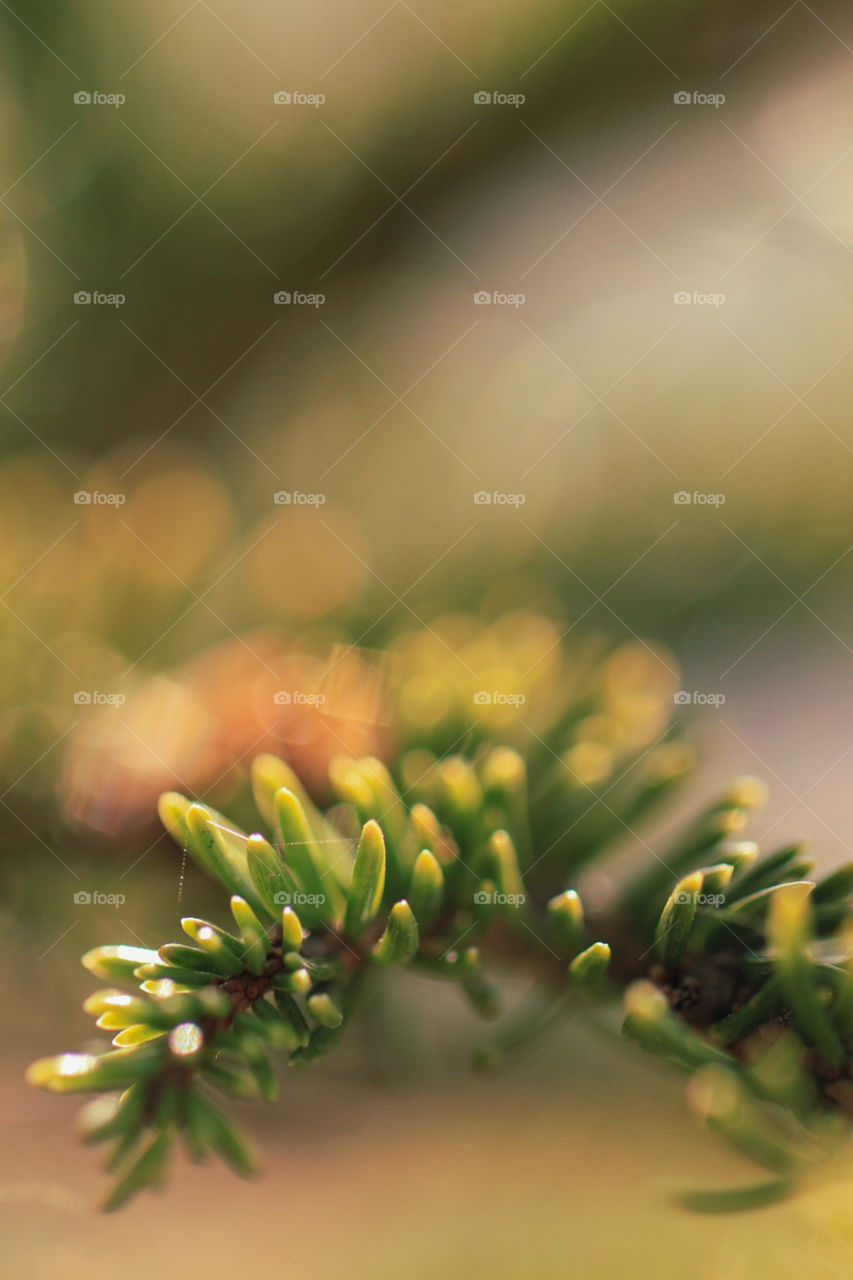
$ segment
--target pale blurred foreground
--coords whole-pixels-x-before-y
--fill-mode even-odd
[[[779,1207],[724,1218],[693,1216],[673,1206],[669,1194],[686,1187],[755,1182],[755,1168],[720,1145],[687,1111],[680,1082],[634,1051],[573,1030],[548,1043],[498,1078],[472,1078],[460,1047],[428,1045],[429,1081],[396,1088],[366,1076],[363,1061],[326,1064],[307,1073],[290,1072],[282,1103],[264,1114],[247,1108],[244,1118],[262,1148],[265,1167],[259,1180],[246,1185],[221,1169],[182,1168],[163,1195],[144,1198],[119,1215],[102,1218],[90,1207],[102,1184],[93,1154],[81,1152],[70,1126],[56,1116],[56,1098],[25,1096],[20,1072],[3,1080],[3,1121],[11,1132],[16,1166],[0,1186],[6,1276],[60,1275],[65,1280],[149,1280],[152,1275],[248,1276],[280,1269],[283,1274],[311,1274],[319,1279],[384,1280],[393,1276],[557,1280],[577,1274],[608,1280],[844,1280],[853,1269],[852,1183],[832,1182]],[[446,1019],[449,1001],[441,999],[432,1019]],[[427,1006],[435,989],[418,984]],[[460,1012],[456,1029],[471,1022]]]

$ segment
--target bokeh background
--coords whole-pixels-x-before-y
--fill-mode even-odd
[[[705,1224],[671,1209],[672,1187],[749,1175],[686,1115],[678,1082],[586,1033],[569,1032],[497,1082],[469,1082],[464,1069],[474,1035],[465,1016],[417,988],[426,1030],[393,1072],[378,1069],[370,1024],[345,1056],[296,1081],[274,1116],[248,1117],[266,1153],[267,1180],[247,1188],[216,1172],[183,1172],[166,1194],[106,1223],[88,1210],[99,1173],[69,1131],[72,1106],[24,1090],[23,1064],[83,1035],[81,950],[103,940],[152,943],[175,927],[182,893],[206,894],[152,825],[153,797],[170,783],[226,805],[257,748],[293,755],[318,789],[330,752],[382,748],[389,641],[449,610],[539,612],[571,639],[591,631],[667,645],[680,661],[703,795],[734,773],[758,772],[772,788],[755,837],[804,836],[826,866],[850,857],[853,690],[850,385],[853,355],[853,14],[841,2],[620,0],[292,4],[156,0],[144,7],[49,0],[31,11],[12,0],[0,9],[0,691],[0,813],[3,938],[4,1251],[11,1275],[224,1274],[279,1262],[321,1275],[565,1275],[739,1276],[852,1274],[847,1183],[751,1218]],[[348,711],[333,724],[275,700],[276,691],[305,687],[332,659]],[[73,903],[80,886],[126,896],[122,908]]]

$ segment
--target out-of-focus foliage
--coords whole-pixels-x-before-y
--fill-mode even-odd
[[[731,663],[803,592],[808,602],[792,614],[846,645],[848,440],[846,385],[849,239],[847,14],[839,3],[779,13],[775,4],[531,4],[394,6],[360,14],[334,0],[318,21],[308,13],[157,4],[102,25],[100,6],[81,0],[20,19],[4,10],[3,206],[0,221],[0,416],[5,448],[0,470],[0,777],[36,826],[56,788],[57,741],[77,717],[76,691],[134,694],[155,674],[179,672],[202,650],[271,623],[286,627],[281,643],[325,656],[324,646],[362,638],[379,647],[403,624],[453,607],[529,605],[562,620],[657,635],[690,650],[732,645]],[[310,82],[327,97],[321,109],[283,109],[272,98],[282,85]],[[722,487],[727,503],[721,510],[673,507],[673,490]],[[672,91],[723,87],[726,109],[679,109]],[[674,289],[723,289],[726,309],[673,307]],[[484,87],[524,93],[523,108],[484,109],[473,100]],[[523,308],[476,307],[479,287],[523,291]],[[522,491],[522,507],[474,506],[475,491]],[[276,292],[322,291],[322,308],[275,305]],[[75,306],[76,292],[122,293],[122,306]],[[76,104],[75,92],[123,93],[119,108]],[[280,490],[322,494],[322,507],[274,504]],[[77,492],[119,494],[122,505],[75,505]],[[151,754],[172,756],[155,733]]]

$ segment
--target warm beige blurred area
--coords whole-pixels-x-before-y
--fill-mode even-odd
[[[263,1182],[245,1184],[218,1168],[199,1170],[182,1164],[168,1190],[115,1216],[97,1218],[89,1208],[99,1185],[90,1153],[82,1155],[67,1127],[55,1134],[55,1098],[24,1099],[20,1081],[8,1082],[4,1122],[14,1139],[15,1177],[0,1184],[5,1256],[9,1275],[58,1274],[71,1280],[108,1280],[119,1270],[131,1280],[203,1270],[218,1277],[275,1267],[332,1276],[494,1276],[504,1280],[588,1274],[607,1280],[663,1280],[840,1279],[848,1274],[851,1254],[848,1169],[843,1165],[793,1203],[731,1217],[697,1217],[674,1206],[672,1196],[686,1186],[752,1184],[756,1169],[719,1146],[685,1111],[679,1083],[629,1051],[575,1034],[559,1037],[501,1080],[471,1080],[458,1046],[441,1062],[435,1041],[426,1047],[430,1075],[403,1087],[370,1076],[351,1060],[288,1076],[286,1097],[272,1113],[244,1117],[264,1155]]]

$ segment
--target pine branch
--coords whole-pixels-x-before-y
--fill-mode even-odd
[[[787,1193],[839,1139],[851,1089],[853,975],[842,930],[850,913],[853,867],[844,868],[815,885],[795,846],[758,860],[756,846],[733,840],[764,793],[754,780],[739,781],[634,874],[612,882],[608,905],[586,910],[581,876],[622,835],[643,847],[633,828],[686,776],[687,751],[670,733],[655,745],[662,695],[656,690],[644,734],[636,735],[637,708],[613,680],[624,650],[591,664],[586,681],[529,731],[527,759],[517,749],[519,715],[503,725],[478,718],[478,696],[455,700],[444,729],[467,748],[442,755],[441,726],[407,723],[408,744],[390,770],[376,758],[333,760],[329,778],[340,803],[322,814],[286,763],[261,755],[252,769],[253,792],[268,834],[246,833],[213,809],[171,792],[161,798],[160,817],[175,841],[230,896],[231,927],[189,917],[181,922],[188,940],[151,950],[121,945],[98,947],[82,961],[107,987],[91,995],[84,1008],[115,1038],[103,1054],[64,1054],[31,1065],[29,1082],[57,1093],[96,1093],[82,1120],[86,1142],[111,1144],[106,1167],[116,1177],[104,1207],[116,1209],[141,1188],[162,1184],[174,1142],[181,1138],[193,1160],[216,1154],[244,1177],[255,1168],[252,1153],[219,1104],[220,1095],[275,1101],[279,1081],[270,1058],[303,1068],[335,1050],[375,969],[397,967],[455,984],[475,1011],[488,1020],[500,1014],[500,972],[524,969],[536,978],[528,1003],[502,1022],[477,1059],[490,1068],[566,1016],[611,1006],[624,995],[626,1036],[691,1076],[689,1098],[710,1127],[774,1175],[774,1181],[736,1192],[692,1193],[684,1200],[694,1208],[731,1210]]]

